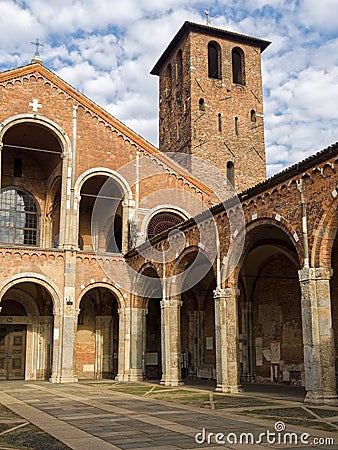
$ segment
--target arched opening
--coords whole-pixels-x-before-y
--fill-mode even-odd
[[[221,79],[221,50],[219,45],[217,42],[211,41],[208,45],[208,77],[210,78],[217,79]]]
[[[256,112],[253,108],[250,112],[250,119],[252,123],[256,123],[257,118],[256,116]]]
[[[53,302],[50,294],[45,287],[33,282],[22,282],[14,285],[5,292],[1,301],[0,322],[0,379],[7,380],[19,379],[44,380],[50,378],[52,367],[52,349],[53,343],[52,339],[53,323]]]
[[[79,234],[82,240],[82,246],[84,251],[93,251],[119,253],[122,251],[122,228],[123,208],[122,203],[124,196],[124,192],[118,182],[107,176],[103,175],[93,175],[83,183],[80,193],[81,197],[79,215]]]
[[[52,248],[55,236],[59,232],[58,228],[60,223],[60,208],[55,207],[53,215],[49,215],[48,205],[54,204],[55,206],[61,202],[61,188],[55,192],[53,187],[57,179],[62,177],[62,147],[56,135],[46,126],[26,121],[12,126],[5,132],[3,139],[1,174],[1,184],[2,188],[12,187],[22,192],[29,192],[41,207],[41,217],[48,217],[45,228],[41,228],[40,239],[30,238],[28,243],[23,245],[38,245]],[[27,229],[26,235],[36,235],[35,231],[29,234]]]
[[[147,238],[150,239],[155,236],[182,223],[184,219],[180,215],[170,211],[161,211],[150,218],[147,228]]]
[[[227,172],[227,182],[232,186],[234,186],[234,180],[235,176],[234,171],[234,164],[232,161],[228,161],[227,164],[227,168],[226,166]]]
[[[86,292],[81,299],[76,338],[76,370],[78,378],[115,378],[118,371],[118,351],[119,329],[118,304],[117,298],[108,288],[100,287],[95,287]]]
[[[215,330],[215,313],[213,293],[216,287],[216,283],[214,271],[211,263],[203,254],[196,251],[192,251],[185,256],[180,265],[185,267],[186,275],[184,278],[181,297],[182,302],[181,311],[181,357],[182,377],[187,383],[189,379],[203,379],[216,380]]]
[[[235,134],[238,138],[239,134],[239,120],[237,116],[235,118]]]
[[[244,57],[244,53],[242,49],[238,47],[234,47],[232,51],[232,65],[233,83],[238,84],[244,85],[245,83],[245,72]]]
[[[205,102],[203,98],[200,98],[199,101],[199,110],[201,111],[205,111]]]
[[[218,131],[221,132],[222,132],[222,114],[220,113],[218,113]]]
[[[147,307],[146,324],[145,355],[145,366],[144,370],[146,379],[161,379],[162,373],[161,324],[161,308],[160,303],[162,299],[162,287],[160,279],[156,270],[151,267],[147,267],[142,273],[142,277],[147,277],[147,281],[145,284],[145,290],[143,297],[146,301]]]
[[[290,239],[284,231],[276,226],[257,226],[247,236],[248,247],[245,253],[239,277],[240,296],[239,301],[239,316],[240,356],[242,381],[271,382],[281,382],[298,385],[302,384],[304,380],[303,340],[302,335],[301,295],[298,277],[299,263],[296,251]]]

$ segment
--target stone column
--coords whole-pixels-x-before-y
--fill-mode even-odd
[[[54,339],[57,339],[59,343],[59,356],[58,358],[60,366],[57,377],[58,378],[51,380],[57,382],[74,382],[78,381],[75,375],[75,343],[77,324],[77,317],[78,313],[74,306],[75,298],[76,257],[76,251],[66,250],[65,255],[64,283],[63,302],[60,312],[61,316],[58,321],[58,327],[54,329]]]
[[[214,291],[215,309],[215,329],[216,351],[216,377],[217,381],[216,392],[235,393],[241,391],[239,383],[238,348],[238,328],[237,305],[237,301],[240,291],[236,288],[229,287],[224,289],[217,289]]]
[[[168,299],[163,299],[161,302],[161,330],[162,334],[161,338],[162,346],[162,371],[163,371],[161,383],[168,386],[178,386],[183,384],[181,377],[181,341],[180,318],[180,309],[182,304],[181,299],[177,297],[175,297]]]
[[[118,355],[118,373],[115,380],[122,381],[129,381],[130,361],[130,327],[131,323],[130,318],[130,308],[125,307],[118,310],[119,318],[119,332]]]
[[[120,313],[120,324],[119,328],[120,332],[119,339],[119,354],[118,358],[119,364],[118,374],[116,378],[120,381],[142,381],[144,377],[144,345],[145,321],[147,310],[143,308],[123,308]]]
[[[323,268],[304,268],[298,271],[301,291],[302,324],[304,352],[305,384],[306,393],[305,402],[320,404],[337,404],[336,384],[335,375],[335,354],[331,312],[330,285],[331,269]]]
[[[144,337],[146,324],[146,319],[147,309],[143,308],[132,308],[131,325],[131,354],[130,381],[142,381],[144,378],[144,369],[145,341]]]

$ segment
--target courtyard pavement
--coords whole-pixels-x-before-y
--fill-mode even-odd
[[[52,384],[48,382],[20,381],[0,382],[0,403],[25,420],[20,424],[6,429],[7,436],[29,423],[34,425],[64,444],[61,448],[69,448],[77,450],[140,449],[152,450],[195,449],[199,448],[220,449],[263,448],[306,449],[311,448],[338,449],[338,408],[309,409],[302,401],[303,393],[302,389],[268,386],[259,387],[252,385],[245,386],[246,392],[237,395],[239,404],[233,404],[234,394],[229,398],[233,401],[229,408],[218,409],[210,406],[210,410],[151,398],[150,393],[157,388],[156,384],[141,384],[147,391],[143,395],[133,395],[109,388],[117,384],[106,380],[101,382],[86,382],[67,384]],[[282,420],[271,421],[265,416],[271,415],[271,410],[279,411],[283,408],[288,411],[310,411],[321,427],[314,428],[301,423],[296,425],[286,424]],[[183,387],[190,393],[212,393],[211,385],[206,384]],[[22,445],[17,447],[13,444],[6,446],[1,442],[0,449],[26,448]],[[47,450],[52,447],[42,444],[31,448]],[[250,408],[260,412],[260,417],[250,415]],[[241,402],[247,402],[247,406],[238,407]],[[291,437],[285,433],[293,433]]]

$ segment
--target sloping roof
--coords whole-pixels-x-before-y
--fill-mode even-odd
[[[40,63],[36,62],[27,65],[0,73],[0,83],[9,82],[18,78],[26,76],[39,74],[44,77],[75,100],[111,125],[125,136],[150,154],[154,155],[156,158],[181,176],[199,190],[210,196],[212,195],[212,191],[201,182],[197,180],[171,159],[169,158],[150,143],[128,127],[87,97],[46,67]]]
[[[304,172],[334,156],[338,156],[338,141],[328,147],[283,170],[264,181],[238,194],[238,198],[240,202],[247,201],[249,198],[259,194],[272,187],[286,181],[297,175],[303,174]],[[210,213],[214,215],[223,211],[224,209],[224,204],[223,202],[216,205],[194,217],[188,219],[175,227],[177,229],[184,230],[195,224],[197,219],[201,219],[205,215]],[[167,238],[170,231],[170,228],[155,236],[149,241],[144,242],[137,247],[130,250],[126,255],[128,257],[132,257],[139,252]],[[231,206],[231,202],[237,203],[236,195],[225,201],[225,203]]]
[[[175,49],[177,45],[185,34],[187,34],[192,31],[210,35],[212,37],[226,38],[237,43],[241,42],[241,43],[254,45],[259,47],[262,52],[269,46],[271,42],[257,38],[240,34],[209,26],[186,21],[174,37],[153,68],[150,73],[154,75],[158,75],[161,68],[164,63]]]

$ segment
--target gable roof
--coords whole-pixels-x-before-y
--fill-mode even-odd
[[[240,34],[217,28],[212,27],[208,25],[197,24],[197,23],[186,21],[174,37],[153,68],[150,73],[154,75],[158,75],[161,68],[164,63],[175,49],[178,43],[180,42],[184,35],[190,32],[194,32],[206,34],[213,37],[225,38],[234,42],[254,45],[259,47],[262,52],[269,46],[271,42],[257,38]]]
[[[76,89],[38,61],[27,65],[6,71],[0,73],[0,83],[9,82],[20,77],[39,74],[44,77],[60,89],[65,92],[77,102],[87,108],[112,126],[132,141],[157,159],[182,177],[199,190],[211,197],[212,193],[211,189],[206,186],[187,172],[183,167],[178,164],[161,152],[154,146],[145,139],[117,119],[105,110]]]

